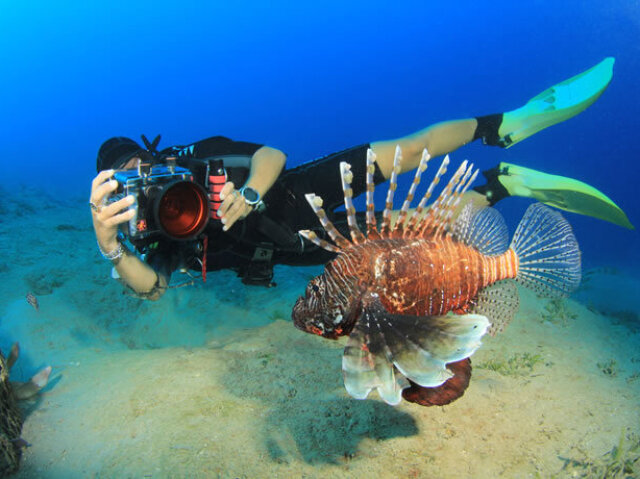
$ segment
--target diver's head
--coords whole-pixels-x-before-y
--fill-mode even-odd
[[[133,140],[125,137],[114,137],[104,142],[99,149],[97,159],[97,172],[109,169],[115,169],[122,168],[125,164],[139,153],[143,148]]]

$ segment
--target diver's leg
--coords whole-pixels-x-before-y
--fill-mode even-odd
[[[473,192],[466,195],[473,194],[474,202],[478,207],[483,205],[479,198],[483,200],[485,205],[492,205],[511,196],[517,196],[531,198],[550,206],[563,210],[598,218],[629,229],[635,229],[622,209],[607,196],[592,186],[576,179],[555,175],[513,164],[502,162],[497,166],[483,172],[487,184],[474,187]]]
[[[401,138],[370,143],[371,148],[376,155],[379,168],[386,179],[390,177],[393,167],[393,163],[396,146],[399,145],[402,151],[402,158],[401,171],[406,172],[417,168],[425,147],[433,158],[450,152],[474,140],[478,126],[478,121],[474,118],[437,123],[407,136]]]
[[[451,152],[468,143],[482,137],[484,144],[499,145],[499,129],[503,121],[504,115],[500,113],[474,118],[449,121],[437,123],[407,136],[397,139],[382,141],[371,143],[371,148],[376,155],[378,167],[386,179],[390,177],[393,165],[396,146],[399,145],[402,151],[401,173],[410,171],[418,167],[424,149],[426,148],[431,157],[437,157]]]
[[[393,161],[396,145],[402,147],[403,159],[401,167],[402,172],[410,171],[418,166],[424,147],[434,157],[448,153],[478,138],[482,138],[485,144],[508,148],[543,129],[573,117],[595,102],[607,87],[612,78],[614,58],[607,58],[586,71],[552,86],[534,97],[521,107],[507,112],[469,119],[457,120],[435,124],[410,135],[397,139],[372,143],[371,147],[377,156],[377,163],[385,178],[389,179],[393,166]]]

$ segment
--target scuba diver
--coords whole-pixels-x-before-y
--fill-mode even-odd
[[[113,264],[117,277],[140,298],[156,300],[165,292],[175,271],[201,271],[205,281],[207,271],[232,269],[248,284],[272,286],[274,264],[297,265],[321,265],[333,258],[333,254],[317,247],[297,234],[300,229],[311,229],[322,237],[324,231],[305,198],[305,193],[314,192],[323,198],[324,208],[332,222],[345,235],[348,229],[344,212],[334,211],[344,202],[338,163],[345,161],[351,164],[353,197],[365,193],[366,161],[367,150],[371,149],[376,155],[374,181],[376,185],[390,179],[396,146],[402,149],[401,173],[417,168],[424,148],[434,157],[446,154],[472,141],[481,139],[485,144],[508,148],[543,129],[575,116],[593,103],[604,91],[612,78],[614,58],[606,58],[594,67],[544,91],[516,110],[474,118],[441,122],[401,138],[365,144],[341,151],[290,169],[285,169],[285,153],[269,146],[232,140],[218,135],[186,146],[174,146],[158,152],[156,148],[159,137],[151,144],[143,137],[146,149],[131,139],[118,137],[106,141],[99,149],[97,160],[98,175],[93,179],[90,200],[94,227],[100,253]],[[222,160],[225,176],[217,192],[217,210],[199,234],[188,240],[160,235],[151,241],[132,242],[138,255],[128,248],[120,231],[124,225],[136,220],[138,200],[132,193],[112,199],[119,186],[117,172],[139,170],[142,159],[150,156],[169,158],[205,180],[210,173],[197,173],[198,165],[211,165],[210,160]],[[623,211],[601,192],[577,180],[551,175],[512,164],[502,163],[484,173],[487,183],[467,193],[465,199],[480,205],[492,205],[509,196],[529,197],[558,208],[606,220],[627,228],[633,228]]]

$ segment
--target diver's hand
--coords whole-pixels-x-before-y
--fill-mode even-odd
[[[220,193],[220,196],[222,203],[219,208],[218,213],[223,224],[223,231],[227,231],[237,220],[246,218],[251,213],[252,209],[246,202],[244,198],[235,187],[232,182],[227,182],[222,189]]]
[[[116,180],[113,180],[114,170],[106,170],[100,172],[92,181],[90,200],[94,228],[97,240],[102,250],[107,252],[114,251],[118,246],[116,238],[119,224],[124,223],[132,219],[135,213],[134,209],[129,209],[123,212],[121,211],[130,206],[134,203],[134,198],[130,195],[116,202],[109,204],[106,203],[107,198],[115,191],[118,185]]]

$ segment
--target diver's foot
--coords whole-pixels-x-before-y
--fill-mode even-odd
[[[544,91],[530,100],[522,107],[512,111],[504,113],[501,125],[498,130],[498,145],[507,148],[548,127],[568,119],[580,113],[597,100],[611,81],[615,59],[611,57],[607,57],[597,65],[582,73],[561,82]]]
[[[611,199],[595,188],[581,181],[566,177],[549,174],[505,162],[483,173],[488,183],[473,189],[484,196],[491,206],[509,196],[515,196],[531,198],[553,207],[560,209],[601,219],[629,229],[634,229],[626,215]]]

